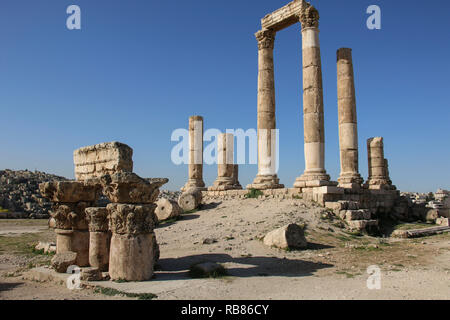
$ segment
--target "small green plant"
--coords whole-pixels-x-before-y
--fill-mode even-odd
[[[263,195],[263,192],[261,190],[253,189],[249,189],[249,191],[245,196],[245,198],[249,199],[251,198],[256,199],[254,198],[258,198],[258,197]]]
[[[159,222],[159,225],[164,225],[174,223],[177,221],[182,219],[182,217],[180,216],[179,216],[169,219]]]
[[[293,194],[292,199],[296,199],[299,200],[303,198],[299,195],[294,195]]]
[[[206,272],[205,270],[201,268],[197,265],[192,265],[189,271],[189,276],[192,278],[218,278],[228,276],[228,272],[227,271],[223,266],[219,266],[219,268],[215,269],[214,270],[210,272]]]
[[[184,211],[183,214],[190,214],[195,213],[199,211],[199,209],[192,209],[194,210]]]
[[[124,283],[129,282],[127,280],[119,278],[120,279],[114,280],[113,281],[113,282],[120,283]]]

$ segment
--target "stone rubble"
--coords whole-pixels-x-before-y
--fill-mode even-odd
[[[42,172],[25,170],[15,171],[6,169],[0,171],[0,207],[6,211],[0,213],[0,218],[29,218],[48,219],[51,208],[51,202],[43,198],[39,190],[39,184],[48,181],[66,181],[66,178]]]

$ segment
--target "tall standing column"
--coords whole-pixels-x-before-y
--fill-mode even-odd
[[[340,186],[345,187],[357,187],[361,185],[363,181],[358,171],[358,146],[357,123],[356,102],[354,80],[354,75],[352,59],[352,50],[348,48],[342,48],[337,51],[337,82],[338,104],[339,132],[340,157],[341,171],[338,181]]]
[[[304,136],[305,171],[302,176],[298,177],[294,185],[296,187],[318,186],[323,185],[329,185],[330,176],[326,173],[325,166],[324,137],[324,121],[323,98],[322,75],[318,24],[319,26],[319,13],[313,6],[305,2],[300,16],[300,20],[302,27],[302,45],[303,67],[303,104]]]
[[[204,181],[203,180],[203,117],[199,116],[191,116],[189,119],[189,178],[187,183],[182,189],[182,191],[186,191],[191,188],[194,188],[202,190],[206,190]]]
[[[248,185],[247,188],[260,189],[266,189],[283,188],[284,186],[279,184],[279,180],[277,176],[276,137],[275,98],[274,71],[273,52],[274,46],[275,34],[274,30],[265,29],[258,31],[255,35],[258,42],[258,101],[257,108],[258,152],[258,173],[252,184]]]

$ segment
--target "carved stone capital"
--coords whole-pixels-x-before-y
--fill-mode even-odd
[[[110,230],[115,234],[123,234],[134,235],[145,234],[153,232],[156,221],[155,211],[156,205],[154,204],[141,205],[123,204],[112,203],[107,205],[109,224]]]
[[[267,48],[273,49],[274,47],[275,36],[275,32],[269,29],[264,29],[255,33],[255,36],[258,42],[258,48],[259,50],[264,49],[269,49]]]
[[[94,207],[89,207],[91,208],[86,208],[85,212],[86,216],[86,219],[89,225],[89,231],[92,232],[104,232],[108,231],[108,211],[106,208]]]
[[[80,202],[78,203],[57,203],[53,204],[50,214],[54,222],[53,227],[56,229],[71,230],[69,229],[78,230],[87,230],[88,228],[85,213],[85,209],[93,204],[92,203],[84,202]]]
[[[133,173],[127,172],[119,172],[114,174],[102,176],[100,180],[103,188],[103,193],[108,197],[111,202],[115,203],[144,204],[155,202],[159,194],[159,187],[166,183],[160,179],[154,181],[152,180],[145,180]]]
[[[302,26],[302,29],[309,28],[318,28],[319,24],[319,20],[320,18],[318,10],[308,2],[304,2],[299,18],[300,21]]]

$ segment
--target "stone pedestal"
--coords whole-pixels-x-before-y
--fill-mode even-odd
[[[304,137],[305,171],[294,183],[294,187],[301,188],[307,186],[307,182],[313,181],[322,185],[327,185],[330,178],[325,169],[324,130],[323,93],[321,62],[319,38],[319,15],[317,10],[309,4],[305,3],[300,16],[300,21],[302,25],[302,45],[303,67],[303,103]]]
[[[199,116],[193,116],[189,118],[189,178],[185,186],[180,190],[185,191],[192,188],[197,188],[201,190],[206,190],[204,181],[203,180],[203,117]]]
[[[276,133],[275,100],[274,70],[273,53],[275,36],[275,32],[269,29],[263,29],[255,34],[258,41],[258,112],[257,126],[258,134],[258,173],[252,184],[247,186],[248,189],[268,189],[283,188],[284,186],[280,184],[277,176]]]
[[[85,211],[87,220],[89,223],[89,263],[91,267],[97,268],[101,271],[107,271],[109,263],[110,235],[108,231],[108,212],[106,208],[87,208]]]
[[[156,219],[154,213],[156,206],[155,204],[140,205],[124,204],[118,204],[114,203],[107,206],[109,217],[109,224],[112,234],[110,250],[109,267],[109,274],[112,280],[141,281],[149,280],[152,278],[154,265],[157,258],[157,250],[156,239],[153,231]]]
[[[234,135],[225,133],[218,136],[218,152],[217,156],[218,168],[218,176],[213,185],[207,189],[213,191],[217,191],[230,190],[235,189],[235,181],[233,177],[234,171]]]
[[[358,171],[358,146],[357,123],[356,102],[354,80],[354,75],[352,59],[352,50],[348,48],[342,48],[337,51],[337,82],[338,104],[339,132],[340,158],[341,170],[339,179],[338,177],[339,186],[346,187],[358,187],[362,184],[363,180]]]

